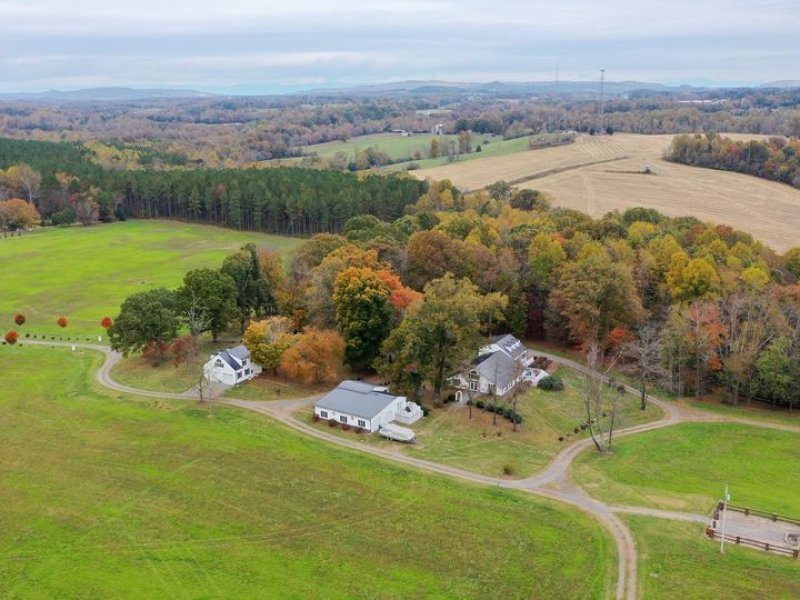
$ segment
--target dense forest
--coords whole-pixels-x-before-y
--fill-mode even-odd
[[[90,101],[53,104],[18,101],[0,102],[0,136],[51,141],[86,142],[93,150],[92,160],[110,169],[199,166],[218,168],[249,166],[269,160],[299,156],[307,145],[399,129],[425,133],[440,125],[446,134],[466,129],[514,138],[533,134],[574,130],[584,132],[602,129],[640,133],[687,133],[717,131],[800,136],[800,94],[797,90],[743,89],[733,90],[643,91],[606,97],[602,110],[596,94],[498,92],[481,94],[443,90],[422,94],[399,96],[318,95],[310,96],[193,98],[126,101]]]
[[[135,170],[131,171],[105,170],[90,160],[91,151],[77,144],[36,142],[0,139],[0,199],[19,197],[34,202],[45,221],[55,223],[106,221],[127,217],[172,218],[246,229],[301,235],[340,231],[348,219],[356,215],[366,214],[389,220],[401,217],[406,206],[416,201],[425,190],[426,183],[400,175],[389,176],[370,174],[357,176],[349,173],[296,168],[252,169]]]
[[[796,139],[787,140],[782,137],[771,137],[767,140],[736,141],[711,133],[703,135],[683,135],[675,137],[670,148],[669,159],[684,164],[743,173],[789,184],[800,189],[800,140]]]

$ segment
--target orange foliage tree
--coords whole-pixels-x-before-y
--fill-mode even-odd
[[[339,333],[333,330],[322,330],[310,328],[299,336],[296,344],[284,352],[281,360],[280,371],[286,377],[308,383],[330,383],[338,381],[341,377],[345,350],[345,342]]]

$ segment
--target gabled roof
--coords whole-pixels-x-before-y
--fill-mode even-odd
[[[345,380],[315,403],[317,408],[334,411],[366,419],[370,421],[399,397],[387,392],[385,388],[362,382],[350,380]]]
[[[484,378],[495,385],[500,388],[505,388],[511,385],[522,373],[522,368],[520,363],[513,359],[503,352],[495,352],[480,356],[473,363],[473,368]]]
[[[495,344],[505,353],[512,358],[517,359],[527,350],[520,340],[510,334],[504,334],[506,335],[495,336],[492,341]]]
[[[235,347],[220,351],[214,356],[216,356],[223,360],[236,371],[243,369],[243,361],[250,358],[250,352],[243,344]]]

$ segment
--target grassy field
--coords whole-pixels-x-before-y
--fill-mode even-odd
[[[662,158],[673,137],[669,135],[616,134],[612,136],[579,138],[575,144],[464,163],[455,163],[435,168],[412,171],[419,178],[450,179],[463,189],[477,189],[498,180],[521,181],[519,187],[536,189],[550,193],[557,205],[580,210],[596,217],[612,210],[640,206],[655,208],[671,216],[692,215],[703,220],[725,223],[748,232],[780,252],[797,243],[796,231],[800,230],[800,191],[789,186],[745,175],[669,163]],[[763,137],[735,134],[724,134],[735,139],[746,139]],[[654,174],[643,175],[644,166],[650,166]]]
[[[643,598],[670,600],[676,598],[704,600],[710,598],[730,598],[759,600],[764,598],[787,599],[800,597],[800,561],[730,544],[722,556],[719,552],[719,545],[705,538],[702,533],[702,525],[633,516],[622,516],[633,531],[639,555],[639,596]]]
[[[50,333],[66,336],[103,334],[98,322],[105,316],[117,316],[122,301],[132,293],[160,286],[176,287],[188,270],[203,266],[218,266],[226,254],[248,242],[285,251],[293,249],[301,240],[166,221],[129,221],[84,228],[80,227],[41,230],[18,238],[0,239],[0,290],[0,332],[13,327],[13,314],[23,312],[29,320],[19,332]],[[69,326],[62,331],[55,322],[59,315],[68,316]]]
[[[597,598],[609,594],[615,571],[614,547],[598,525],[569,508],[507,491],[471,486],[409,470],[303,437],[254,414],[216,407],[212,414],[193,403],[130,400],[96,390],[89,382],[89,370],[99,365],[99,354],[28,347],[0,347],[0,429],[3,433],[0,472],[4,499],[0,505],[0,598],[165,598],[169,597],[286,598]]]
[[[573,465],[575,479],[592,495],[615,504],[638,505],[708,514],[721,496],[726,485],[730,486],[733,504],[776,512],[797,518],[800,514],[800,497],[797,492],[800,479],[800,444],[797,433],[764,429],[742,425],[715,423],[691,423],[666,428],[620,439],[611,455],[602,456],[592,453],[583,453]]]
[[[449,157],[427,158],[433,138],[447,142],[459,140],[457,135],[448,135],[436,136],[432,134],[417,134],[407,137],[403,137],[396,133],[359,136],[345,142],[337,141],[303,147],[304,154],[315,154],[322,158],[331,159],[339,152],[344,152],[349,161],[354,161],[357,152],[375,146],[386,153],[392,160],[401,161],[386,168],[388,170],[404,170],[412,163],[419,168],[428,168],[451,164]],[[460,156],[457,161],[461,162],[490,157],[503,156],[514,154],[528,150],[529,138],[525,137],[506,140],[497,135],[471,133],[472,152]],[[474,151],[481,145],[481,152]],[[413,158],[418,152],[419,158]]]
[[[512,431],[512,423],[498,416],[496,426],[491,413],[473,407],[473,419],[469,419],[468,407],[451,403],[442,409],[434,409],[430,415],[412,426],[417,435],[417,443],[412,446],[399,446],[376,436],[359,435],[352,431],[345,432],[335,429],[339,434],[371,444],[402,451],[411,455],[493,476],[525,477],[541,470],[567,445],[573,441],[588,437],[588,432],[573,432],[586,419],[581,397],[583,383],[580,377],[566,369],[560,369],[558,373],[565,380],[566,388],[563,392],[548,392],[537,389],[529,390],[519,401],[518,410],[524,419],[517,432]],[[625,395],[618,405],[616,427],[621,428],[659,418],[662,412],[653,404],[644,413],[638,409],[638,400],[632,395]],[[305,418],[310,418],[312,412],[308,409],[300,414]],[[326,424],[320,422],[319,426],[329,430]],[[564,435],[565,441],[557,440]]]

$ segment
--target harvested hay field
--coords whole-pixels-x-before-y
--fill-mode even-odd
[[[574,145],[523,152],[513,155],[483,159],[412,172],[418,178],[449,179],[463,189],[476,189],[501,179],[511,182],[521,188],[537,189],[551,194],[556,205],[581,210],[596,217],[612,210],[640,206],[654,208],[670,216],[692,215],[700,219],[729,225],[748,232],[780,252],[798,243],[796,237],[800,227],[800,191],[789,186],[745,175],[669,163],[662,158],[672,139],[672,135],[651,136],[630,134],[616,134],[612,136],[594,137],[582,136]],[[737,134],[722,134],[735,139],[749,139],[763,137]],[[651,174],[643,173],[650,166]]]

